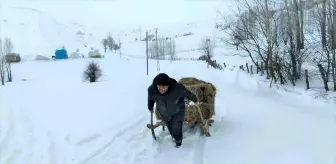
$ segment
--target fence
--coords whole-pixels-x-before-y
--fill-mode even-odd
[[[320,64],[318,64],[318,73],[317,75],[321,77],[323,82],[323,86],[325,91],[330,91],[328,84],[329,79],[327,77],[326,72],[322,65]],[[305,89],[307,90],[311,89],[310,82],[310,75],[315,75],[312,73],[309,74],[308,69],[305,69],[304,72],[304,79],[303,79],[305,82]],[[267,68],[263,62],[260,63],[260,67],[257,61],[255,68],[256,66],[256,74],[260,74],[262,77],[264,74],[264,70],[265,72]],[[251,65],[249,66],[247,62],[245,65],[240,65],[239,68],[240,70],[245,71],[253,76],[254,72],[253,68],[254,69],[253,65]],[[292,81],[292,85],[295,86],[294,80],[293,79],[289,79]],[[334,90],[335,91],[336,91],[335,87]]]

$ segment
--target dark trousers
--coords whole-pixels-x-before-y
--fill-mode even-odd
[[[169,132],[175,140],[177,142],[181,142],[183,137],[183,133],[182,131],[184,119],[185,112],[183,111],[181,112],[179,112],[173,115],[172,116],[170,119],[162,118],[167,127]]]

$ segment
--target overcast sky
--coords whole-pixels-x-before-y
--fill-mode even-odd
[[[144,28],[149,27],[159,27],[172,25],[183,22],[191,22],[208,19],[214,19],[216,16],[216,8],[218,8],[222,5],[225,5],[225,1],[209,0],[157,0],[153,1],[147,0],[120,0],[116,1],[106,0],[95,1],[89,0],[70,0],[56,1],[46,0],[40,1],[24,0],[25,3],[18,3],[18,0],[6,0],[6,5],[31,7],[52,14],[55,18],[63,20],[75,20],[80,23],[95,25],[105,27],[107,26],[117,28],[129,28],[143,26]]]

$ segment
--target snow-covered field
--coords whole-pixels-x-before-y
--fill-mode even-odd
[[[268,84],[259,78],[231,68],[235,64],[245,63],[245,59],[235,56],[219,56],[223,54],[229,55],[236,52],[230,47],[216,51],[218,60],[229,62],[231,66],[223,71],[207,68],[206,63],[195,61],[160,61],[160,72],[165,72],[177,80],[183,77],[196,77],[213,83],[217,88],[215,124],[210,128],[211,137],[203,138],[197,134],[186,130],[182,148],[174,148],[167,133],[158,128],[156,132],[164,137],[163,142],[158,144],[153,141],[150,131],[145,127],[150,120],[150,114],[147,108],[147,89],[156,73],[156,60],[149,60],[149,76],[146,75],[146,59],[115,55],[109,52],[102,60],[96,59],[103,71],[103,78],[98,83],[86,83],[82,81],[83,70],[92,59],[81,59],[54,61],[25,61],[12,65],[13,82],[0,87],[0,164],[109,164],[113,163],[156,164],[180,163],[205,164],[219,163],[234,164],[336,164],[336,115],[334,103],[327,103],[302,93],[295,94],[275,89],[270,89]],[[48,8],[44,8],[42,2],[27,4],[11,4],[3,7],[7,14],[7,23],[2,23],[2,34],[7,34],[12,38],[16,51],[33,58],[35,54],[51,54],[60,43],[66,43],[72,52],[84,42],[100,48],[100,36],[104,37],[106,32],[87,25],[82,31],[89,33],[93,36],[80,41],[73,35],[77,30],[68,24],[65,29],[55,24],[47,15],[40,13],[38,21],[21,18],[25,15],[32,14],[30,18],[36,18],[32,11],[14,9],[7,6],[27,8],[47,12]],[[211,20],[199,20],[208,23],[198,23],[190,17],[191,22],[188,28],[181,28],[181,31],[192,29],[195,35],[188,37],[184,37],[177,41],[181,49],[197,48],[200,37],[217,35],[212,28]],[[143,43],[131,42],[136,34],[125,36],[121,40],[127,40],[122,52],[141,56],[145,55]],[[194,51],[182,56],[194,55],[200,52]],[[176,33],[182,23],[174,25]],[[61,18],[66,16],[60,14],[57,19],[64,24]],[[49,14],[58,17],[51,9]],[[202,5],[195,5],[195,8],[202,9]],[[67,29],[74,29],[73,32],[66,33]],[[25,21],[24,28],[18,25]],[[101,23],[100,27],[110,28]],[[212,9],[210,5],[203,10]],[[8,22],[13,22],[12,27]],[[36,34],[31,32],[37,30]]]
[[[216,110],[215,125],[211,128],[212,138],[201,138],[197,133],[186,137],[182,149],[177,149],[169,142],[169,138],[159,145],[154,144],[149,130],[144,127],[149,121],[150,116],[146,106],[146,90],[156,73],[156,61],[150,61],[150,75],[146,76],[145,60],[111,57],[104,60],[98,60],[103,70],[104,76],[100,82],[91,84],[81,82],[82,70],[89,60],[60,61],[51,63],[45,62],[27,62],[13,66],[16,81],[1,88],[1,108],[0,163],[138,163],[216,163],[220,162],[237,164],[244,163],[333,163],[336,150],[335,133],[335,105],[329,105],[316,101],[308,101],[308,97],[276,92],[268,89],[266,85],[258,84],[246,74],[233,71],[215,71],[211,69],[207,69],[204,63],[180,61],[171,63],[161,61],[161,70],[178,79],[185,76],[194,76],[214,83],[218,89],[218,96],[216,100]]]

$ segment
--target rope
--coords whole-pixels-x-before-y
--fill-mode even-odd
[[[201,118],[203,125],[205,123],[204,120],[201,110],[199,106],[199,104],[196,105]]]

